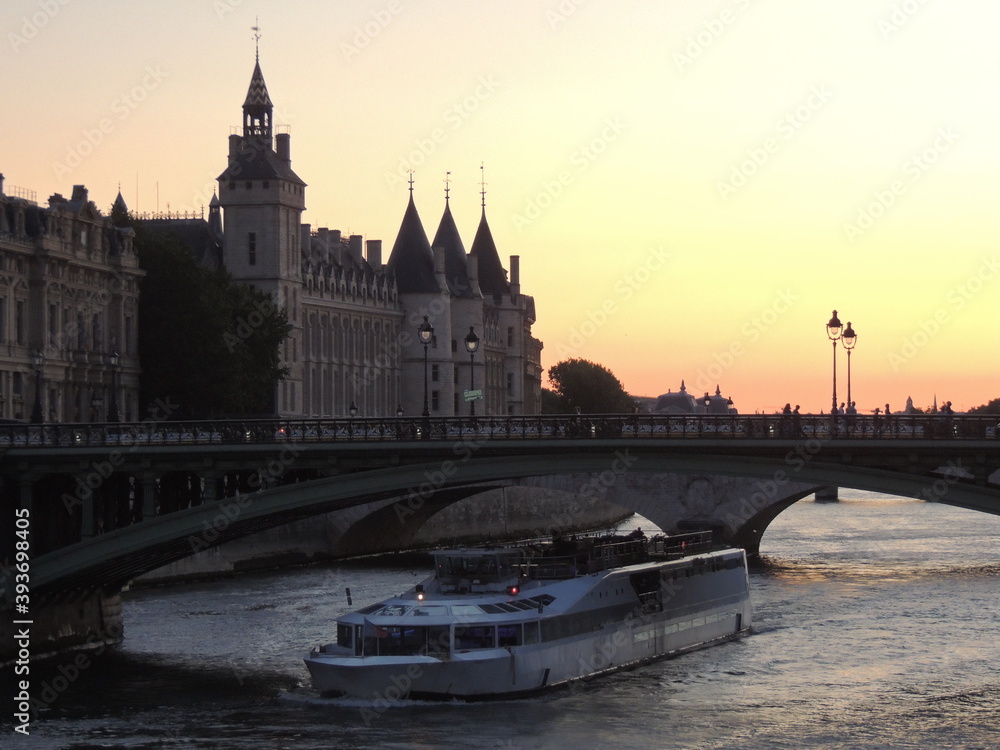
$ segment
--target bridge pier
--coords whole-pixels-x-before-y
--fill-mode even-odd
[[[839,502],[838,492],[839,488],[836,486],[826,486],[818,489],[815,494],[815,500],[818,502]]]

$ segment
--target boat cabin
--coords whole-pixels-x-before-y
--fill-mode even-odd
[[[525,551],[519,548],[444,550],[433,553],[435,568],[435,579],[442,593],[501,593],[507,591],[508,587],[517,585],[523,573],[526,562]]]

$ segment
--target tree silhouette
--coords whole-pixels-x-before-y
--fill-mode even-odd
[[[629,413],[635,402],[625,391],[621,383],[611,371],[601,365],[582,359],[568,359],[555,365],[549,369],[548,374],[555,400],[549,400],[551,413],[573,413],[578,406],[581,412],[594,414],[607,413]]]
[[[140,267],[147,272],[140,285],[139,318],[139,353],[141,365],[140,396],[143,403],[152,403],[159,397],[179,406],[178,417],[199,418],[226,415],[274,413],[273,389],[287,371],[280,366],[279,349],[289,330],[286,312],[276,307],[268,294],[234,281],[226,271],[203,269],[178,238],[145,231],[140,223],[135,225]]]

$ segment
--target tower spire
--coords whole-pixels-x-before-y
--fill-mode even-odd
[[[251,138],[265,145],[270,147],[273,133],[272,127],[273,105],[270,99],[259,62],[259,43],[257,49],[257,58],[251,80],[243,107],[244,115],[244,137]],[[253,26],[255,41],[259,41],[259,26]]]
[[[481,162],[481,202],[483,210],[485,211],[485,198],[486,192],[485,188],[486,186],[484,168],[484,163]]]

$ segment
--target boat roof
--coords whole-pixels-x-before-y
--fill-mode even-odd
[[[438,595],[422,601],[415,599],[415,588],[403,594],[338,617],[339,622],[354,624],[369,623],[382,626],[417,625],[448,625],[463,621],[482,625],[485,618],[494,623],[525,621],[533,611],[541,616],[562,614],[579,604],[585,595],[601,580],[611,577],[621,577],[652,569],[687,568],[713,557],[743,556],[743,551],[734,547],[690,556],[669,561],[655,560],[612,568],[567,579],[554,580],[541,586],[526,589],[515,595],[500,592]]]

